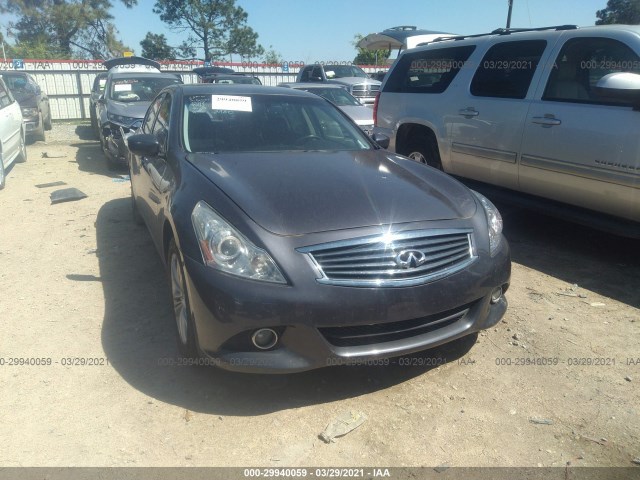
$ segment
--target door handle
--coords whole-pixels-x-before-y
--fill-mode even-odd
[[[469,107],[467,108],[459,111],[459,114],[467,118],[477,117],[479,114],[478,110],[477,112],[473,107]]]
[[[561,125],[561,120],[555,118],[555,116],[551,114],[547,114],[542,117],[533,117],[532,121],[534,124],[538,124],[543,126],[543,128],[549,128],[553,126]]]

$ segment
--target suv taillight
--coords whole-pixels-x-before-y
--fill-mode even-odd
[[[374,103],[373,112],[373,114],[374,126],[378,126],[377,123],[377,113],[379,100],[380,96],[380,92],[379,91],[376,95]]]

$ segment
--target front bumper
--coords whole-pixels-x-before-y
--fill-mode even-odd
[[[321,285],[313,279],[308,282],[294,282],[287,286],[250,281],[223,274],[203,265],[201,259],[185,258],[186,280],[200,350],[207,362],[229,370],[259,373],[289,373],[342,364],[364,364],[432,348],[492,326],[499,322],[508,307],[505,296],[495,303],[491,303],[491,293],[497,286],[507,290],[510,280],[510,261],[508,244],[504,238],[501,247],[493,258],[484,255],[464,270],[432,283],[404,288],[356,288]],[[251,344],[251,335],[259,328],[271,328],[279,334],[279,342],[271,350],[260,350]]]
[[[126,128],[127,133],[129,129],[115,124],[110,124],[109,134],[104,135],[104,142],[103,147],[105,155],[106,155],[111,163],[118,164],[124,166],[128,166],[128,151],[123,134],[123,128]]]
[[[33,118],[27,118],[23,119],[23,123],[26,135],[31,135],[36,133],[40,131],[42,127],[39,117],[35,117]]]

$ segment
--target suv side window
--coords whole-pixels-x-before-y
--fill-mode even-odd
[[[546,40],[528,40],[499,43],[490,48],[482,60],[474,76],[471,86],[471,94],[475,96],[521,99],[525,98],[539,62],[547,44]]]
[[[632,106],[620,99],[598,96],[595,92],[596,83],[605,75],[616,72],[623,72],[640,73],[640,58],[625,44],[616,40],[605,38],[574,38],[566,42],[559,54],[555,62],[543,95],[543,100],[579,103],[587,103]]]
[[[475,45],[421,51],[403,55],[396,66],[390,74],[384,89],[385,92],[400,93],[443,93],[451,83],[475,49]]]

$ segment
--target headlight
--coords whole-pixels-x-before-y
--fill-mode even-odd
[[[503,226],[502,218],[497,208],[484,196],[477,192],[473,191],[473,192],[479,200],[484,208],[486,215],[489,233],[490,249],[490,254],[493,256],[500,245]]]
[[[26,108],[22,108],[22,113],[23,117],[37,117],[39,113],[38,108],[28,107],[24,107]]]
[[[208,205],[201,201],[195,207],[192,213],[192,221],[204,261],[207,266],[235,275],[256,280],[278,283],[286,283],[286,281],[275,263],[266,251],[255,246]]]
[[[139,119],[135,117],[130,117],[119,115],[113,114],[108,112],[107,115],[108,120],[119,125],[123,126],[128,127]]]

